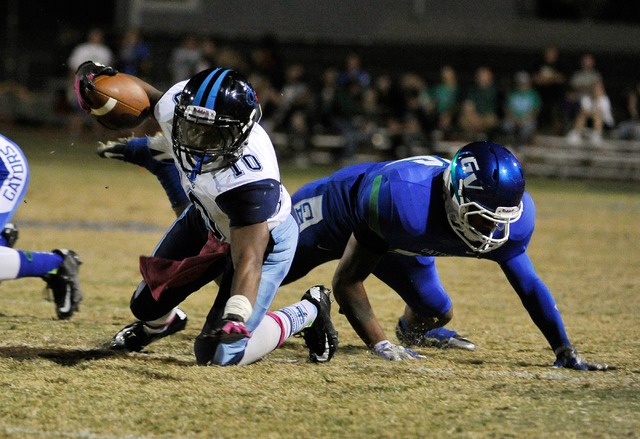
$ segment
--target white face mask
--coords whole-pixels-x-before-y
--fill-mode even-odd
[[[475,252],[484,253],[494,250],[508,241],[510,230],[510,224],[520,218],[522,211],[522,202],[516,207],[499,207],[493,212],[474,202],[465,199],[457,194],[452,193],[451,174],[450,168],[445,171],[444,176],[445,207],[449,224],[458,236]]]

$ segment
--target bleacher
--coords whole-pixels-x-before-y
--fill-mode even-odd
[[[593,144],[587,140],[578,144],[569,143],[564,136],[538,135],[535,143],[514,150],[524,167],[528,175],[553,178],[579,178],[601,180],[640,181],[640,142],[620,140],[604,139],[600,144]],[[337,135],[316,134],[311,139],[312,149],[309,157],[313,163],[328,163],[339,149],[344,145],[343,139]],[[466,141],[436,141],[429,151],[411,151],[415,154],[430,153],[446,158],[451,158]],[[378,147],[374,147],[370,150],[360,150],[354,159],[359,162],[381,160],[385,147],[384,142]],[[277,149],[285,151],[288,147],[286,134],[275,132],[271,137]]]
[[[573,144],[567,141],[565,137],[545,135],[538,135],[535,144],[525,146],[515,151],[522,163],[528,175],[555,178],[579,178],[609,180],[640,181],[640,142],[606,139],[596,146],[587,140],[578,144]],[[434,153],[450,158],[461,146],[460,142],[437,142]]]

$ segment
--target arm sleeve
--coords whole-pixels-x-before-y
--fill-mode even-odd
[[[279,207],[280,201],[280,184],[277,180],[271,179],[266,179],[240,186],[223,193],[217,197],[216,201],[221,210],[230,218],[230,227],[240,227],[259,223],[265,221],[274,215]]]
[[[525,308],[536,325],[541,331],[554,351],[559,347],[565,345],[570,345],[559,310],[548,288],[537,275],[530,259],[526,252],[500,264],[503,271],[520,298]]]
[[[171,204],[172,208],[188,203],[189,199],[181,186],[179,174],[173,160],[166,152],[171,147],[163,134],[151,137],[133,138],[127,141],[127,146],[125,149],[125,160],[142,166],[156,176],[163,188]]]
[[[156,165],[156,170],[153,172],[161,184],[173,208],[189,203],[189,199],[181,186],[178,171],[173,162],[164,162],[158,161]]]

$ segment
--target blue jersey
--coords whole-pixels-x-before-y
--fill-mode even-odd
[[[450,162],[435,156],[423,156],[392,162],[361,164],[347,167],[326,178],[315,181],[301,188],[293,197],[294,210],[302,232],[322,220],[326,222],[326,233],[320,240],[323,248],[342,252],[352,232],[361,244],[375,252],[382,253],[387,251],[410,256],[452,256],[485,258],[501,262],[525,252],[534,228],[535,208],[529,193],[524,193],[522,217],[512,224],[509,240],[502,247],[487,253],[474,253],[453,231],[447,221],[443,197],[443,173]]]
[[[29,169],[27,160],[19,146],[4,136],[0,135],[0,232],[14,214],[25,195],[27,190],[29,179]]]
[[[535,208],[529,193],[524,194],[521,218],[511,225],[509,240],[502,246],[488,253],[478,253],[471,250],[454,232],[447,221],[443,196],[443,173],[449,162],[434,156],[426,156],[375,165],[369,168],[364,175],[357,192],[356,208],[366,220],[366,227],[355,235],[359,242],[375,251],[374,239],[367,240],[366,234],[369,230],[378,237],[378,250],[385,250],[412,256],[451,256],[487,258],[501,263],[525,251],[534,229]]]
[[[427,316],[435,316],[447,312],[451,306],[451,301],[441,283],[434,264],[435,257],[444,256],[471,257],[493,260],[498,263],[534,321],[542,331],[553,348],[569,344],[560,315],[548,289],[537,275],[526,251],[534,229],[535,207],[531,197],[526,191],[523,197],[521,218],[511,224],[509,239],[505,244],[487,253],[476,253],[462,241],[449,225],[446,215],[443,194],[443,174],[450,162],[435,156],[420,156],[392,162],[360,164],[345,168],[328,177],[305,185],[292,196],[293,209],[300,228],[300,236],[295,259],[285,283],[298,279],[320,264],[340,258],[351,235],[370,251],[383,255],[373,274],[395,290],[416,313]]]

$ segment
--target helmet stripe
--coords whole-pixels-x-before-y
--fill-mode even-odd
[[[193,105],[201,107],[207,106],[208,101],[211,89],[215,87],[216,80],[219,76],[227,73],[229,71],[219,68],[211,72],[204,80],[198,89],[197,93],[193,99]],[[215,90],[216,95],[220,87],[219,83]],[[207,108],[213,109],[213,106]],[[214,95],[214,102],[215,100],[215,93]]]
[[[211,81],[214,76],[222,69],[218,68],[211,72],[204,80],[200,86],[193,100],[193,105],[202,106],[201,100],[202,100],[204,93],[207,88],[207,86]]]
[[[204,96],[208,96],[206,101],[206,105],[204,105],[206,108],[215,109],[215,103],[217,95],[223,80],[230,71],[228,68],[221,73],[215,81],[211,90]]]

